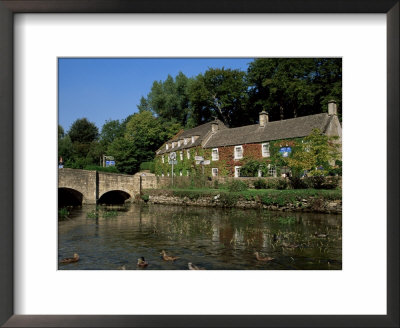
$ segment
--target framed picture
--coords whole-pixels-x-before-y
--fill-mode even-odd
[[[0,250],[0,323],[9,326],[122,326],[264,326],[268,327],[329,326],[399,326],[398,293],[399,143],[399,97],[398,93],[399,71],[399,1],[351,1],[338,5],[336,1],[247,1],[187,3],[183,1],[99,1],[81,2],[59,1],[0,1],[0,41],[1,97],[0,144],[4,158],[0,165]],[[57,141],[52,139],[53,124],[57,115],[57,66],[59,58],[86,57],[260,57],[342,57],[344,73],[344,161],[344,178],[343,267],[323,275],[317,271],[286,272],[280,271],[236,272],[218,271],[211,274],[209,270],[189,277],[185,272],[165,271],[155,274],[147,269],[136,272],[68,272],[53,265],[60,261],[51,244],[57,244],[52,205],[48,208],[38,202],[57,203],[57,194],[43,188],[52,188],[58,172],[66,170],[66,157],[53,159]],[[223,174],[225,168],[209,166],[224,157],[217,144],[211,144],[210,158],[178,149],[173,160],[174,165],[192,157],[215,178]],[[317,17],[309,14],[382,14],[371,24],[367,16],[351,17],[330,15],[320,19],[321,29],[308,26],[300,17],[305,14],[310,22]],[[283,144],[276,150],[284,159],[296,152],[293,144]],[[352,66],[357,58],[359,63],[365,58],[345,51],[346,46],[356,52],[355,42],[371,62]],[[171,140],[171,150],[196,141],[196,136]],[[374,90],[369,83],[356,85],[356,74],[379,82]],[[358,162],[357,157],[373,150],[375,158],[371,168],[369,161]],[[112,168],[119,160],[107,154],[101,158],[105,167]],[[260,153],[266,156],[273,153],[274,147],[264,140]],[[235,156],[239,159],[246,155],[246,146],[236,144]],[[67,21],[72,13],[102,13],[110,15],[75,16],[73,21]],[[189,169],[177,167],[176,176],[190,174]],[[269,49],[255,46],[263,41],[272,45]],[[241,175],[242,166],[235,166],[232,174]],[[135,46],[129,45],[129,32],[134,34]],[[332,49],[328,50],[326,36],[332,38]],[[35,67],[28,76],[23,74],[27,67]],[[276,31],[267,36],[258,42],[265,31]],[[267,28],[263,25],[266,20],[275,22]],[[346,312],[346,302],[353,303],[353,307]],[[339,45],[339,39],[347,34],[347,40]],[[305,37],[292,37],[303,30]],[[329,305],[337,305],[337,310],[329,311]],[[351,275],[347,286],[340,284]],[[162,157],[164,166],[168,165],[168,158]],[[211,49],[205,49],[207,37]],[[290,176],[291,170],[285,170],[285,177]],[[33,141],[26,149],[26,139]],[[287,13],[300,15],[287,18]],[[257,260],[270,261],[257,255]],[[367,75],[362,67],[371,69]],[[372,174],[376,170],[387,174]],[[79,261],[75,255],[70,262]],[[358,146],[359,139],[367,140]],[[46,35],[41,41],[37,35]],[[173,295],[164,291],[173,289]],[[361,137],[353,136],[356,130]],[[140,180],[147,178],[141,173]],[[385,256],[375,255],[382,251]],[[40,14],[63,14],[58,16]],[[136,14],[118,16],[114,14]]]

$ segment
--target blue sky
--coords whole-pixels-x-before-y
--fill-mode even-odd
[[[198,58],[173,58],[169,59],[151,58],[59,58],[59,85],[59,106],[58,110],[59,118],[59,123],[67,133],[72,123],[77,119],[85,117],[96,124],[100,131],[106,120],[115,119],[121,120],[136,112],[141,96],[146,97],[150,91],[153,81],[165,80],[169,74],[174,77],[181,71],[188,77],[192,77],[204,72],[209,68],[221,68],[221,67],[246,70],[248,65],[253,59],[249,58]]]

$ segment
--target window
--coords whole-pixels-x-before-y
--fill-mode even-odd
[[[178,142],[178,147],[180,147],[181,143],[180,139]]]
[[[170,149],[169,148],[169,145],[167,143],[166,145],[166,150]]]
[[[183,151],[178,152],[180,153],[180,160],[183,160]]]
[[[190,159],[190,150],[187,150],[187,159]]]
[[[262,171],[260,168],[258,171],[258,177],[262,177]]]
[[[184,145],[187,145],[188,141],[188,138],[184,138]]]
[[[219,157],[218,148],[213,148],[212,151],[212,160],[215,161],[219,160]]]
[[[182,170],[180,170],[179,173],[180,176],[182,176]]]
[[[243,158],[243,148],[240,144],[240,146],[235,146],[234,151],[234,159],[239,159]]]
[[[175,146],[175,142],[172,142],[172,148],[176,147]]]
[[[235,166],[235,170],[234,172],[235,176],[234,174],[235,177],[240,177],[240,170],[241,166]]]
[[[193,135],[191,138],[191,142],[194,143],[195,139]]]
[[[218,175],[218,168],[212,168],[212,175],[213,177],[217,177]]]
[[[269,143],[263,143],[262,146],[262,156],[265,157],[270,157],[270,148],[269,150],[270,146]]]
[[[275,166],[268,164],[268,175],[271,176],[276,177],[276,170]]]
[[[161,176],[164,177],[164,173],[162,173]]]
[[[162,159],[162,163],[165,163],[165,159],[163,154]]]

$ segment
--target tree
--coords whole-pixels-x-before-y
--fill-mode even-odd
[[[106,147],[113,142],[115,138],[122,137],[124,133],[124,131],[122,125],[119,120],[107,120],[102,127],[100,135],[100,140],[102,144]]]
[[[62,157],[64,161],[69,160],[71,160],[73,156],[73,145],[71,140],[69,136],[68,135],[66,136],[58,139],[58,156],[59,158]]]
[[[58,140],[62,139],[62,137],[63,139],[65,135],[63,127],[60,125],[58,125]]]
[[[131,174],[135,173],[138,169],[140,163],[137,158],[136,148],[132,142],[123,137],[119,137],[114,139],[112,143],[108,146],[107,151],[108,155],[114,156],[116,164],[118,171],[127,174]]]
[[[249,66],[247,74],[247,78],[249,86],[249,107],[258,109],[256,111],[266,110],[269,112],[270,120],[276,120],[314,114],[327,111],[327,102],[333,98],[339,102],[340,108],[341,96],[341,58],[260,58],[253,61]]]
[[[249,119],[245,109],[247,94],[246,95],[247,87],[245,80],[245,73],[239,70],[227,69],[223,68],[221,69],[209,69],[203,74],[199,74],[189,85],[189,93],[190,101],[192,106],[190,114],[191,120],[198,125],[212,120],[214,116],[217,117],[229,126],[233,127],[242,125]]]
[[[78,119],[72,124],[70,129],[68,133],[73,143],[77,142],[82,143],[89,143],[97,139],[99,134],[98,129],[94,123],[90,122],[85,118],[81,118],[83,119]]]
[[[149,109],[164,121],[174,121],[184,126],[187,124],[189,108],[189,100],[187,86],[188,88],[189,79],[181,72],[174,78],[169,74],[165,81],[154,81],[151,90],[146,99],[141,100],[141,104],[139,105],[139,109],[145,108]]]
[[[327,135],[321,133],[318,129],[314,129],[310,135],[303,139],[303,141],[296,146],[293,153],[286,160],[286,161],[294,176],[300,176],[305,171],[309,172],[309,175],[326,175],[329,169],[339,158],[339,152],[338,150],[339,146],[335,141],[336,138],[327,136]]]

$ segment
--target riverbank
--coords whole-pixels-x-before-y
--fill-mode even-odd
[[[230,192],[226,190],[216,189],[156,189],[152,190],[144,190],[141,198],[143,201],[155,204],[182,205],[187,206],[224,207],[249,208],[260,208],[278,211],[314,212],[321,213],[329,213],[338,214],[342,213],[342,193],[341,189],[329,190],[303,189],[297,190],[252,189],[238,192]]]

